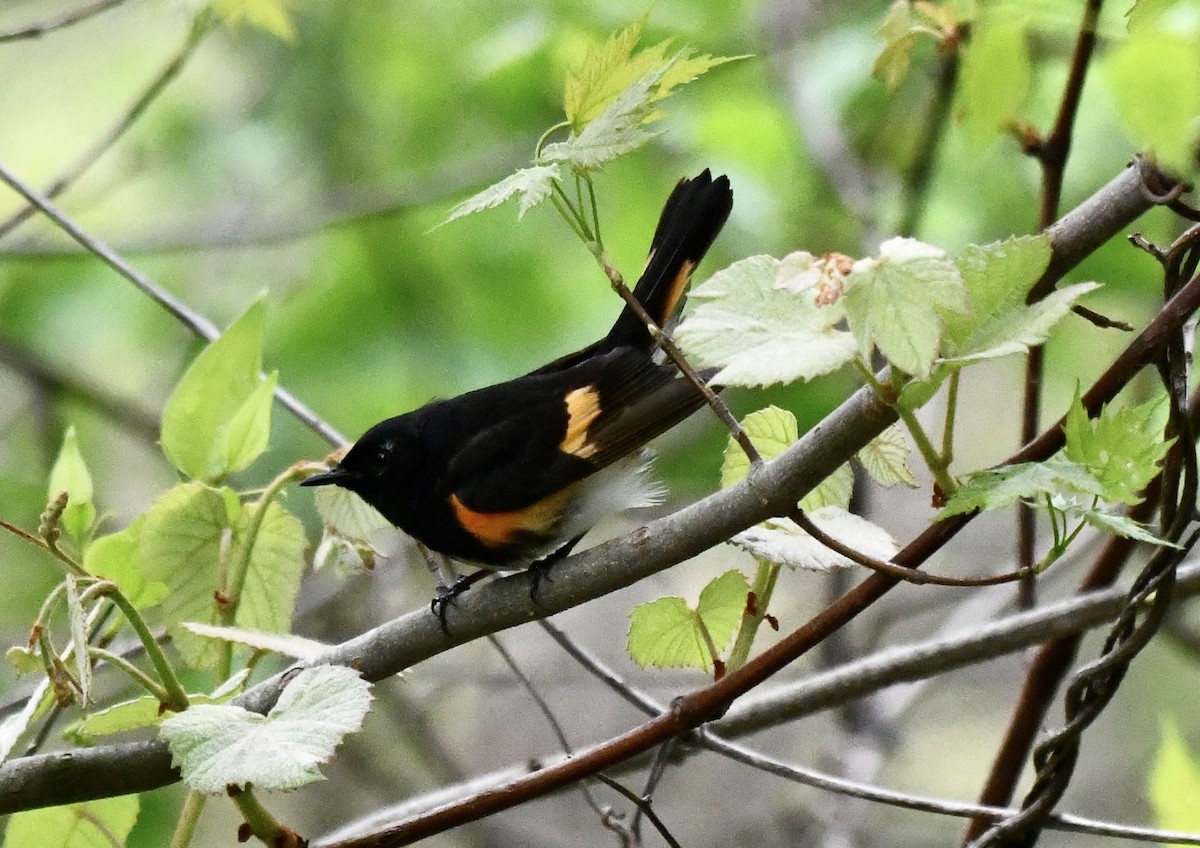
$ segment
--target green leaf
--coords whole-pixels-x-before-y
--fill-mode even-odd
[[[1162,461],[1173,442],[1164,439],[1164,429],[1168,415],[1167,398],[1164,392],[1146,403],[1114,409],[1111,404],[1104,406],[1096,419],[1089,419],[1077,392],[1063,424],[1066,441],[1064,449],[1065,456],[1092,474],[1101,486],[1101,499],[1108,502],[1135,505],[1143,500],[1141,492],[1157,474]]]
[[[1129,38],[1109,54],[1103,68],[1120,121],[1135,143],[1149,147],[1163,167],[1181,174],[1187,174],[1195,169],[1195,146],[1197,139],[1197,119],[1200,114],[1200,54],[1193,41],[1150,27],[1140,27],[1132,32]]]
[[[472,214],[498,206],[516,196],[519,200],[518,219],[522,218],[527,211],[545,200],[552,193],[554,182],[560,179],[560,167],[557,163],[521,169],[455,206],[442,223],[443,225]]]
[[[774,286],[781,263],[770,256],[755,256],[738,262],[717,273],[692,291],[690,298],[694,307],[676,330],[676,340],[692,359],[703,366],[722,368],[713,380],[720,384],[753,387],[809,379],[835,370],[853,359],[856,347],[850,334],[835,327],[845,317],[840,301],[819,305],[811,292],[794,293]]]
[[[749,414],[741,421],[741,426],[763,459],[768,460],[779,455],[798,439],[798,426],[795,416],[791,412],[772,405]],[[738,482],[745,478],[750,468],[750,461],[738,443],[731,436],[726,443],[721,474],[721,487],[723,488]]]
[[[92,745],[105,736],[158,726],[168,717],[175,714],[169,710],[154,696],[144,695],[90,713],[64,730],[64,738],[80,745]],[[250,674],[250,669],[243,669],[210,695],[201,693],[188,693],[189,705],[224,703],[234,697],[243,687]]]
[[[1102,493],[1101,485],[1087,470],[1068,460],[1060,453],[1040,463],[1021,463],[976,473],[953,495],[939,515],[939,520],[956,515],[981,510],[999,509],[1024,501],[1038,507],[1044,507],[1044,496],[1076,493],[1091,497],[1100,497]]]
[[[135,565],[147,580],[163,582],[169,589],[162,606],[174,644],[190,666],[209,667],[219,658],[219,646],[195,636],[181,627],[183,621],[219,622],[219,614],[214,598],[217,588],[218,565],[233,529],[222,492],[195,482],[177,485],[162,495],[147,512],[138,540]]]
[[[303,669],[288,683],[275,706],[265,717],[231,705],[198,705],[163,722],[160,732],[171,748],[173,763],[181,768],[183,779],[192,790],[212,794],[223,794],[229,785],[245,786],[251,784],[260,789],[294,789],[322,778],[317,765],[330,759],[344,736],[359,729],[371,701],[370,686],[352,669],[341,666],[320,666]]]
[[[805,512],[810,513],[828,507],[848,508],[852,496],[854,478],[853,471],[847,462],[839,467],[806,495],[798,504],[799,508]]]
[[[71,637],[75,647],[74,653],[76,670],[76,680],[79,686],[81,704],[86,707],[90,703],[91,697],[92,669],[91,660],[87,648],[89,641],[88,637],[87,614],[82,604],[76,575],[69,572],[66,576],[66,604]]]
[[[640,666],[700,668],[707,672],[711,668],[713,656],[704,634],[708,634],[717,652],[724,650],[742,617],[749,588],[748,580],[738,570],[731,570],[714,579],[703,590],[696,610],[692,610],[683,598],[668,597],[638,606],[632,611],[628,647],[631,658]]]
[[[678,87],[694,80],[713,67],[742,57],[714,57],[707,55],[695,55],[691,48],[683,48],[672,59],[666,55],[672,41],[667,40],[633,53],[643,34],[646,20],[644,16],[611,37],[601,48],[590,48],[579,69],[568,76],[564,86],[564,112],[571,127],[578,133],[600,116],[625,92],[645,77],[656,72],[661,73],[650,99],[654,102],[664,99]]]
[[[315,506],[325,528],[345,538],[360,541],[370,541],[379,531],[391,531],[392,525],[380,513],[356,494],[340,487],[326,486],[318,489],[314,498]]]
[[[908,74],[912,51],[920,36],[931,36],[941,42],[954,30],[954,20],[951,10],[936,6],[932,3],[907,0],[894,0],[875,33],[885,41],[884,47],[873,66],[872,75],[884,83],[890,91],[894,91]]]
[[[248,466],[265,449],[270,417],[270,402],[263,397],[261,370],[266,300],[261,295],[221,336],[201,353],[186,371],[168,399],[163,413],[161,441],[165,454],[180,471],[192,478],[212,481]]]
[[[115,583],[125,597],[139,609],[145,609],[160,603],[165,597],[168,590],[166,585],[159,581],[148,581],[135,562],[139,539],[145,516],[140,516],[124,530],[95,539],[88,547],[83,560],[84,567],[92,574]]]
[[[93,503],[93,486],[92,479],[80,450],[76,431],[73,425],[66,430],[61,448],[51,470],[48,489],[48,500],[52,500],[65,490],[68,494],[68,502],[61,519],[61,525],[78,544],[84,540],[96,519],[96,510]]]
[[[907,486],[916,488],[919,484],[906,463],[912,448],[902,428],[893,424],[856,454],[857,458],[869,475],[882,486],[889,487],[902,483]]]
[[[274,633],[244,628],[223,627],[190,622],[185,622],[183,626],[192,633],[205,638],[218,639],[248,646],[257,651],[267,651],[305,661],[315,660],[330,650],[332,646],[327,644],[288,633]]]
[[[111,848],[115,845],[123,845],[138,817],[140,798],[136,795],[125,795],[77,804],[24,811],[12,815],[8,822],[3,848]]]
[[[737,534],[729,542],[747,551],[758,559],[790,567],[824,572],[837,568],[857,567],[854,562],[829,549],[809,535],[790,519],[776,518]],[[828,506],[807,513],[808,518],[824,532],[857,551],[875,559],[888,560],[899,550],[899,546],[886,531],[874,524],[839,507]]]
[[[1175,722],[1164,718],[1161,722],[1161,737],[1148,780],[1148,794],[1155,813],[1155,826],[1167,830],[1194,832],[1200,829],[1200,766],[1194,753],[1187,745]]]
[[[965,312],[968,306],[962,278],[957,268],[940,249],[909,238],[893,238],[881,245],[879,258],[856,261],[848,278],[844,302],[850,329],[858,343],[860,357],[868,361],[874,345],[895,367],[920,378],[929,377],[940,347],[944,314]]]
[[[665,67],[645,74],[616,97],[602,113],[566,141],[545,145],[536,164],[565,163],[578,170],[596,170],[620,156],[639,148],[655,135],[645,127],[654,117],[651,92],[666,71]]]
[[[998,134],[1015,124],[1029,88],[1032,72],[1026,23],[1023,16],[984,14],[973,26],[970,38],[965,45],[958,94],[958,105],[965,134],[969,142],[978,149],[992,142]]]
[[[249,565],[234,621],[239,628],[285,634],[289,629],[302,576],[306,566],[304,555],[307,542],[303,526],[299,520],[275,501],[268,506],[250,555]],[[238,529],[238,545],[242,544],[241,538],[255,505],[248,504],[243,507],[242,522]]]
[[[6,658],[17,671],[21,675],[40,672],[44,667],[39,653],[33,648],[26,646],[14,646],[7,649]]]
[[[294,41],[296,33],[287,10],[287,0],[213,0],[212,8],[230,26],[239,24],[243,19],[285,41]]]
[[[1140,523],[1125,515],[1110,513],[1096,508],[1079,507],[1066,510],[1067,514],[1078,516],[1090,525],[1106,533],[1132,539],[1154,545],[1176,548],[1180,546],[1162,538]]]

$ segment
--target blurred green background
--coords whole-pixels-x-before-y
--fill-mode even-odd
[[[561,81],[591,46],[646,13],[649,43],[668,37],[706,53],[749,57],[714,70],[671,100],[657,142],[610,167],[597,181],[606,246],[628,278],[636,275],[663,200],[676,180],[707,167],[732,177],[734,214],[699,276],[747,255],[803,250],[864,255],[895,232],[904,198],[904,179],[927,121],[935,59],[932,44],[919,43],[911,75],[891,96],[870,74],[884,2],[821,3],[672,0],[609,3],[356,0],[290,4],[294,38],[285,40],[247,24],[216,27],[128,133],[60,199],[68,213],[179,297],[224,327],[265,288],[269,293],[266,368],[351,440],[372,423],[422,403],[517,375],[598,337],[620,305],[591,257],[547,205],[518,220],[509,206],[435,229],[454,203],[526,163],[542,131],[561,119]],[[156,420],[168,391],[200,344],[179,323],[41,218],[33,218],[0,242],[0,518],[29,528],[45,504],[47,473],[67,424],[74,423],[113,530],[139,512],[174,478],[155,443]],[[198,6],[178,0],[128,0],[114,10],[46,38],[0,43],[0,160],[35,186],[44,186],[93,144],[181,46]],[[408,684],[386,684],[387,703],[333,771],[338,781],[295,803],[297,820],[314,833],[456,772],[410,729],[412,711],[424,713],[468,773],[553,749],[529,707],[484,646],[467,646],[468,668],[438,659]],[[948,249],[1030,231],[1036,224],[1039,171],[1007,136],[974,139],[950,122],[916,235]],[[984,694],[996,676],[984,668],[921,703],[933,714],[906,734],[883,776],[916,789],[972,798],[1007,712],[1009,697]],[[705,765],[687,776],[699,785],[666,805],[685,844],[789,844],[826,798],[757,776],[754,802],[718,843],[692,803],[730,791]],[[299,632],[338,640],[424,602],[429,579],[388,566],[339,588],[327,579],[309,588]],[[963,471],[998,459],[1016,446],[1019,363],[983,367],[965,386],[959,453]],[[1133,149],[1101,84],[1086,87],[1063,199],[1067,209],[1121,170]],[[1040,20],[1031,87],[1020,117],[1044,128],[1054,115],[1081,2],[1011,4]],[[1138,325],[1155,310],[1156,267],[1148,257],[1114,241],[1072,275],[1107,284],[1091,306]],[[675,506],[715,489],[724,435],[709,417],[699,416],[663,442],[660,464]],[[0,537],[0,637],[19,644],[58,571],[6,534]],[[1046,419],[1061,413],[1076,384],[1099,374],[1123,340],[1076,323],[1051,344]],[[793,409],[807,428],[854,388],[852,374],[778,391],[728,393],[739,415],[773,401]],[[327,445],[276,406],[271,451],[236,483],[257,486],[297,459],[323,457]],[[958,823],[873,808],[865,827],[894,845],[953,839]],[[1105,722],[1136,725],[1144,744],[1125,750],[1120,813],[1145,818],[1136,798],[1156,727],[1150,717],[1125,718],[1118,706]],[[640,595],[621,595],[563,617],[589,627],[619,664],[625,615]],[[522,835],[520,811],[494,826],[436,844],[578,844],[568,826]],[[538,641],[522,650],[566,708],[579,697],[578,672]],[[763,739],[787,755],[818,756],[833,719],[821,718]],[[179,793],[152,795],[131,845],[162,845]],[[924,493],[876,505],[899,538],[919,529],[931,514]],[[52,16],[73,3],[9,0],[0,9],[0,30]],[[820,607],[824,591],[811,576],[793,575],[785,625]],[[904,591],[891,613],[910,636],[943,613]],[[530,719],[529,738],[497,739],[509,709]],[[694,674],[645,675],[664,694],[701,682]],[[530,808],[559,825],[578,804],[558,798]],[[984,543],[995,557],[1008,558],[1008,523],[996,521]],[[1137,225],[1151,238],[1168,238],[1175,223],[1158,214]],[[677,575],[641,592],[688,591],[703,578]],[[205,819],[217,839],[232,840],[225,809]],[[1124,6],[1105,8],[1104,32],[1120,33]],[[481,700],[487,686],[507,687],[508,706]],[[0,191],[0,218],[20,209],[16,195]],[[312,518],[308,497],[296,491],[289,506]],[[1157,669],[1176,659],[1160,649],[1144,666]],[[576,738],[593,740],[606,730],[584,723]],[[1115,813],[1103,798],[1083,793],[1100,812]],[[614,707],[610,731],[633,719]],[[594,845],[609,838],[587,818]],[[1085,844],[1054,834],[1044,844]],[[1003,680],[1019,680],[1015,658]],[[863,644],[889,632],[881,623]]]

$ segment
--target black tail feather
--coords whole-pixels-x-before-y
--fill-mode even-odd
[[[713,179],[710,170],[706,169],[694,178],[681,180],[666,201],[652,242],[646,266],[633,291],[634,295],[659,326],[664,326],[671,320],[683,301],[692,273],[714,241],[730,214],[733,199],[728,177],[722,176]],[[653,340],[643,321],[626,305],[604,341],[609,345],[628,345],[649,349],[653,346]]]

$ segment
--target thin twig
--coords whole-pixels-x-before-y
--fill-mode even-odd
[[[96,2],[68,11],[56,17],[23,26],[16,29],[0,32],[0,43],[9,41],[38,38],[50,33],[73,25],[121,4],[125,0],[96,0]]]
[[[157,303],[199,337],[211,341],[219,337],[220,332],[212,321],[168,292],[152,279],[131,265],[105,243],[87,233],[51,201],[29,186],[0,162],[0,179],[51,219],[70,236]],[[348,440],[282,386],[276,386],[275,397],[303,423],[335,447],[344,444]]]

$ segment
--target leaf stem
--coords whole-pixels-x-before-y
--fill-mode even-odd
[[[943,433],[941,459],[942,465],[948,469],[952,463],[954,454],[953,445],[958,395],[960,371],[955,369],[948,378],[947,397]]]
[[[948,468],[914,413],[897,399],[899,392],[892,386],[884,386],[861,360],[856,360],[856,365],[873,391],[896,412],[908,430],[944,497],[949,498],[958,488],[958,483],[949,472]]]
[[[733,672],[746,663],[758,629],[766,614],[781,567],[778,563],[774,563],[759,559],[755,580],[751,590],[752,604],[749,596],[734,644],[727,661],[727,672]]]
[[[101,648],[89,646],[88,652],[91,657],[99,661],[103,661],[124,672],[134,680],[162,703],[166,703],[169,697],[165,688],[135,665],[120,655]]]
[[[187,795],[168,848],[188,848],[191,844],[198,821],[207,801],[207,796],[200,792],[190,791]]]
[[[242,788],[230,786],[228,793],[249,827],[251,834],[272,848],[299,848],[307,844],[298,834],[282,824],[259,802],[249,784]]]

